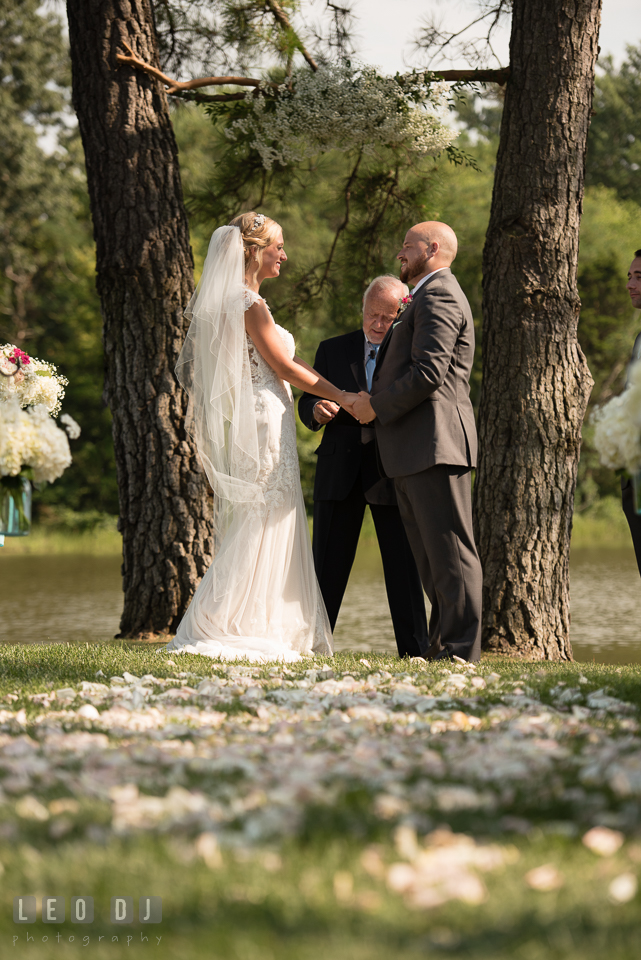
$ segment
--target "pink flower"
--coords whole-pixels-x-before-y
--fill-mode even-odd
[[[30,363],[30,358],[27,354],[16,347],[13,352],[13,353],[9,358],[13,363],[18,364],[25,366]]]
[[[409,306],[413,298],[413,294],[408,295],[399,299],[398,304],[399,302],[399,308],[398,312],[401,313]]]

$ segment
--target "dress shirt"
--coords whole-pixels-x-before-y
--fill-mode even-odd
[[[368,391],[371,391],[372,381],[377,355],[379,350],[380,344],[373,344],[365,337],[364,353],[365,371]]]
[[[432,276],[436,273],[448,268],[444,267],[431,272],[422,278],[413,288],[411,293],[412,299],[416,294],[416,293],[422,284],[423,284]]]

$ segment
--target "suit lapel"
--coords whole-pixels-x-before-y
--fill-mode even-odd
[[[367,391],[367,383],[365,374],[364,355],[364,335],[362,331],[358,331],[353,338],[350,344],[349,355],[348,359],[351,371],[360,390]]]
[[[378,352],[375,370],[379,368],[383,360],[394,330],[405,318],[406,311],[412,309],[413,300],[403,313],[397,314],[397,318],[387,332]]]
[[[417,292],[416,295],[412,294],[412,300],[406,310],[399,314],[397,314],[397,318],[388,331],[384,339],[378,352],[377,361],[375,370],[379,368],[383,360],[395,327],[406,320],[406,313],[413,309],[416,300],[432,281],[435,276],[439,276],[442,273],[451,273],[449,267],[436,272],[423,283]]]

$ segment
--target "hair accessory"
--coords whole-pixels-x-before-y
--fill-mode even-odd
[[[262,227],[265,222],[265,216],[259,213],[254,219],[252,228],[252,232],[254,232],[260,227]]]

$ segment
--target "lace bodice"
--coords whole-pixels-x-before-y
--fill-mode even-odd
[[[285,392],[291,399],[291,390],[288,384],[281,380],[269,364],[265,361],[248,334],[246,334],[252,382],[255,389],[271,389],[277,392]],[[291,358],[295,355],[295,342],[291,333],[279,325],[275,324],[276,329],[280,336]]]
[[[282,380],[265,360],[247,333],[248,355],[253,388],[256,417],[259,426],[260,450],[260,467],[258,482],[263,486],[270,505],[281,506],[294,497],[299,481],[299,467],[296,436],[294,404],[290,385]],[[276,328],[291,358],[295,353],[295,342],[291,333],[276,323]],[[245,309],[262,299],[259,295],[246,288],[245,293]]]
[[[255,390],[266,388],[271,389],[276,388],[280,393],[283,388],[291,400],[291,390],[288,384],[284,383],[264,359],[247,333],[247,341],[252,380]],[[290,357],[293,358],[295,354],[295,341],[291,333],[281,326],[275,323],[275,327],[285,346]],[[269,307],[263,298],[249,288],[245,288],[245,311],[258,301],[262,300],[270,313]]]

